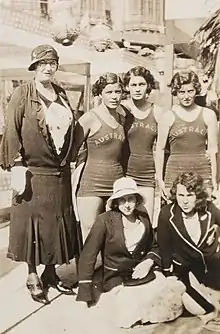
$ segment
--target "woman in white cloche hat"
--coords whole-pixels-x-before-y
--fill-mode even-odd
[[[93,277],[97,256],[101,250],[103,257],[103,292],[97,304],[92,309],[110,316],[110,321],[116,321],[117,326],[125,328],[129,328],[138,321],[142,323],[150,322],[154,323],[173,320],[179,316],[182,312],[182,307],[181,296],[185,289],[184,285],[179,281],[170,279],[166,279],[160,271],[161,260],[151,223],[148,215],[143,205],[144,200],[142,195],[139,191],[135,181],[131,178],[127,177],[123,177],[115,181],[113,188],[113,194],[106,203],[110,210],[98,216],[86,240],[79,262],[79,288],[77,299],[83,308],[93,304],[94,300]],[[115,319],[111,318],[112,309],[116,315]]]

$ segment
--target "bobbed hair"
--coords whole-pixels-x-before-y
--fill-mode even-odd
[[[109,84],[113,84],[118,83],[123,91],[123,83],[120,77],[116,74],[111,72],[108,72],[100,76],[98,80],[94,83],[92,89],[92,93],[94,97],[97,96],[101,95],[102,92],[105,87]]]
[[[208,193],[207,192],[204,185],[204,181],[202,177],[201,176],[197,174],[192,172],[187,172],[189,173],[183,173],[179,174],[173,183],[170,193],[171,195],[169,199],[174,203],[178,202],[177,201],[176,199],[177,189],[177,184],[181,184],[185,186],[188,192],[194,192],[196,196],[196,200],[195,211],[198,211],[203,212],[206,210],[207,204]]]
[[[114,211],[119,211],[118,205],[119,201],[120,198],[115,198],[117,199],[113,199],[111,205],[110,204],[109,208]],[[143,197],[141,195],[137,194],[135,194],[136,198],[136,207],[137,207],[143,204]]]
[[[148,87],[146,92],[149,94],[152,90],[152,89],[156,89],[156,82],[154,78],[154,77],[149,70],[142,66],[137,66],[135,67],[134,67],[127,72],[124,77],[124,85],[125,87],[128,86],[132,75],[136,76],[140,76],[144,78],[146,82]]]
[[[194,71],[190,70],[191,71],[186,70],[175,73],[169,85],[167,86],[171,88],[171,93],[173,96],[177,96],[178,91],[181,89],[182,85],[188,84],[192,83],[194,88],[196,91],[196,95],[200,94],[201,90],[201,84],[200,84],[198,76]]]

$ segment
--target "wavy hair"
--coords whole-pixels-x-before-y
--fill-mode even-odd
[[[124,77],[124,85],[125,87],[128,86],[131,78],[131,75],[138,76],[140,76],[144,78],[146,82],[148,87],[146,92],[149,94],[152,90],[152,89],[156,89],[156,82],[154,77],[149,70],[142,66],[137,66],[135,67],[134,67],[127,72]]]
[[[192,83],[194,88],[196,91],[196,95],[200,94],[201,90],[201,85],[199,81],[198,75],[193,71],[192,70],[188,71],[187,70],[185,71],[181,71],[176,73],[173,77],[169,85],[167,86],[171,88],[171,93],[173,96],[177,96],[178,91],[181,89],[182,85],[188,84]]]
[[[99,77],[99,79],[93,84],[92,89],[92,93],[94,97],[97,96],[101,95],[102,92],[105,87],[109,84],[113,84],[118,83],[120,86],[123,93],[123,83],[120,77],[116,74],[111,72],[107,72]]]
[[[204,185],[204,181],[202,177],[201,176],[197,174],[192,172],[187,172],[189,173],[183,173],[179,174],[173,183],[170,193],[171,195],[169,199],[174,203],[178,202],[177,201],[176,197],[177,191],[177,185],[180,184],[185,186],[188,192],[194,192],[196,196],[196,201],[195,210],[198,211],[203,212],[206,210],[207,204],[208,193],[207,192]]]

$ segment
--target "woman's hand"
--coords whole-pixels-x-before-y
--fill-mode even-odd
[[[154,261],[150,259],[146,259],[135,267],[133,272],[132,277],[134,279],[142,278],[148,274],[153,265]]]
[[[26,183],[26,174],[27,168],[23,166],[13,166],[11,170],[11,185],[12,189],[16,192],[17,195],[21,195],[25,191]]]

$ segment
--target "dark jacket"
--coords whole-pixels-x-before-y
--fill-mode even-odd
[[[59,168],[65,165],[69,158],[73,142],[74,114],[73,116],[73,121],[66,134],[65,141],[60,154],[58,155],[51,136],[47,128],[44,113],[36,87],[34,79],[33,80],[16,88],[12,96],[7,109],[7,119],[5,131],[2,139],[0,153],[0,166],[4,169],[10,169],[15,163],[15,161],[20,154],[22,158],[22,164],[29,167]],[[54,84],[53,85],[56,92],[70,108],[67,97],[64,90],[60,87]]]
[[[137,217],[142,221],[145,226],[145,232],[141,239],[132,253],[130,253],[126,247],[124,236],[122,218],[122,213],[115,211],[109,211],[99,215],[90,232],[87,238],[82,252],[80,256],[79,265],[79,290],[77,300],[88,301],[93,301],[92,290],[92,279],[97,256],[101,250],[103,254],[103,264],[104,270],[103,285],[104,291],[109,291],[114,287],[122,283],[123,277],[128,275],[134,267],[145,259],[149,258],[153,260],[156,265],[160,265],[160,258],[152,227],[148,215],[145,211],[136,211]]]
[[[176,204],[170,204],[162,208],[159,216],[157,234],[159,247],[162,260],[162,266],[165,274],[169,275],[171,271],[171,265],[193,271],[198,277],[202,277],[211,270],[212,271],[220,272],[220,234],[219,230],[220,222],[220,211],[216,208],[214,204],[210,203],[207,207],[207,210],[202,214],[198,213],[201,229],[201,236],[198,244],[195,244],[188,234],[184,224],[180,207]]]

